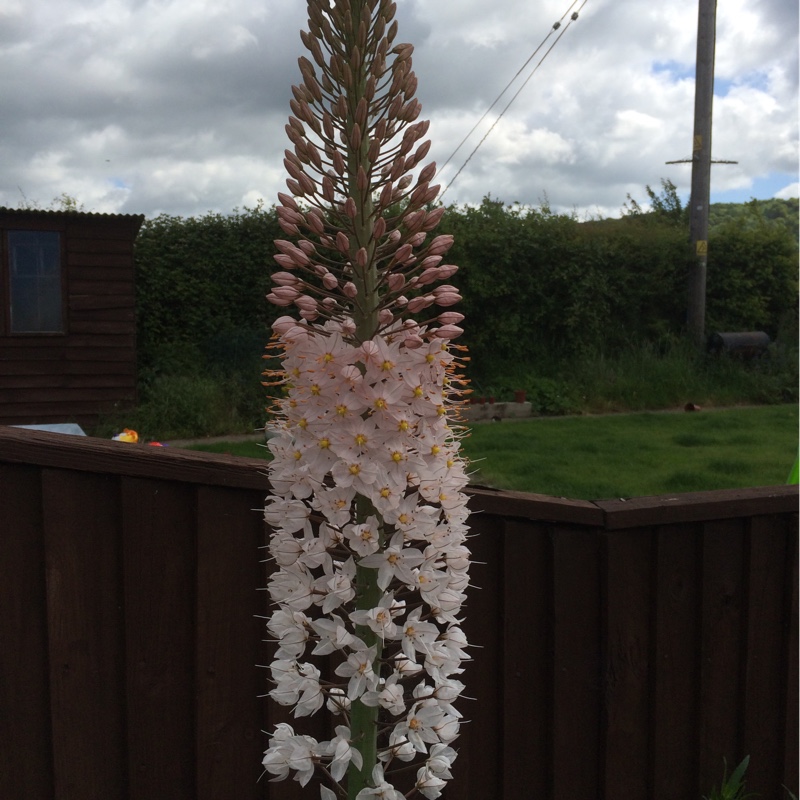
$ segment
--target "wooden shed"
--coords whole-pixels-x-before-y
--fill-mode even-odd
[[[134,240],[145,217],[138,215],[115,215],[62,211],[0,209],[0,424],[37,424],[59,422],[92,423],[102,414],[135,401],[135,319]]]

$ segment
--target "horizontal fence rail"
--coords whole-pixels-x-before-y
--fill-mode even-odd
[[[473,569],[464,628],[475,647],[463,679],[475,700],[462,703],[465,718],[453,780],[443,796],[452,800],[697,800],[721,782],[724,758],[730,768],[748,754],[747,788],[765,800],[782,800],[798,790],[797,487],[772,487],[590,503],[471,487]],[[293,781],[270,783],[259,773],[269,730],[290,716],[264,699],[273,645],[265,641],[266,577],[263,548],[268,532],[260,512],[269,486],[261,461],[0,427],[0,798],[27,800],[294,800],[313,796]],[[312,735],[326,736],[326,721],[318,715],[309,721]]]

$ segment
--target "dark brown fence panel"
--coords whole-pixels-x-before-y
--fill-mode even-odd
[[[699,741],[698,745],[700,790],[720,783],[724,760],[732,766],[741,758],[738,715],[741,707],[731,699],[742,697],[741,662],[743,643],[743,618],[746,600],[744,593],[744,521],[736,519],[705,523],[703,534],[702,565],[702,596],[700,694]]]
[[[652,699],[651,679],[655,674],[653,632],[653,586],[655,536],[651,531],[635,529],[610,533],[606,541],[605,570],[604,677],[605,688],[604,705],[605,726],[603,783],[606,797],[619,796],[630,799],[651,797]]]
[[[786,593],[786,565],[791,563],[790,538],[784,521],[774,517],[757,517],[752,520],[746,545],[748,607],[745,623],[746,633],[744,652],[744,693],[743,736],[752,762],[748,770],[748,783],[772,794],[779,794],[782,774],[782,754],[775,744],[783,738],[784,704],[781,672],[776,666],[787,662],[789,622],[785,615],[784,600]]]
[[[198,487],[197,580],[197,632],[196,653],[197,687],[197,800],[212,800],[229,797],[245,800],[263,797],[266,781],[259,782],[261,757],[265,747],[261,731],[266,728],[266,703],[255,699],[267,689],[265,677],[256,665],[267,663],[265,621],[255,617],[260,605],[262,617],[266,612],[266,593],[256,591],[265,585],[265,568],[258,562],[265,557],[263,516],[254,510],[263,503],[263,494],[256,491],[244,492],[218,487]]]
[[[651,729],[653,738],[652,751],[652,796],[664,800],[683,800],[697,796],[697,744],[700,655],[700,629],[697,611],[700,603],[701,543],[701,525],[673,525],[656,529],[653,628],[653,665],[655,673],[651,680],[653,688]]]
[[[548,526],[519,520],[508,520],[505,526],[502,587],[504,601],[503,614],[503,720],[501,769],[507,798],[526,797],[546,798],[552,796],[552,744],[550,734],[553,677],[551,667],[553,642],[552,573],[552,539]],[[470,685],[468,693],[480,695],[478,689]]]
[[[464,631],[470,643],[471,660],[466,663],[464,674],[458,677],[469,687],[464,694],[477,699],[460,703],[460,708],[465,720],[459,740],[459,755],[454,772],[456,778],[447,789],[447,797],[474,800],[484,797],[487,785],[502,796],[502,775],[499,767],[503,745],[502,732],[503,699],[501,674],[503,633],[502,620],[503,608],[502,581],[503,541],[497,530],[498,520],[485,514],[473,517],[472,536],[468,542],[475,564],[470,581],[481,590],[469,593]]]
[[[0,463],[0,620],[0,798],[53,798],[52,735],[50,719],[47,616],[45,582],[45,552],[42,525],[41,471],[33,466]]]
[[[195,668],[196,598],[195,593],[196,555],[195,526],[196,515],[194,487],[181,483],[125,477],[122,483],[123,542],[127,684],[128,748],[131,797],[165,800],[183,800],[197,796],[195,774]]]
[[[120,579],[120,505],[116,477],[48,468],[42,472],[43,517],[46,564],[50,683],[56,798],[119,797],[124,796],[125,768],[124,706],[118,701],[124,694],[122,649],[124,627]]]
[[[601,584],[601,542],[596,530],[584,530],[553,526],[553,598],[554,620],[552,665],[553,675],[551,728],[553,741],[554,800],[600,796],[602,671],[601,658],[601,611],[599,603]]]
[[[473,571],[464,629],[474,647],[463,677],[468,697],[454,780],[444,795],[451,800],[574,800],[687,800],[708,794],[728,767],[749,754],[748,788],[765,800],[786,800],[782,783],[796,793],[798,737],[797,616],[797,487],[766,488],[591,504],[482,489],[471,490]],[[267,488],[262,462],[0,428],[0,733],[0,798],[153,800],[301,800],[319,795],[317,790],[259,779],[268,734],[280,721],[294,723],[289,710],[257,697],[270,689],[268,665],[276,649],[266,632],[266,531],[259,511]],[[318,738],[328,738],[335,721],[322,713],[296,726]]]

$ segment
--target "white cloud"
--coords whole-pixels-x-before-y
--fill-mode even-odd
[[[800,197],[800,183],[794,182],[775,193],[774,197],[780,199],[791,199]]]
[[[198,214],[252,204],[262,197],[270,204],[285,184],[282,162],[291,83],[298,83],[299,29],[305,26],[305,4],[272,0],[54,0],[7,0],[0,10],[0,97],[5,131],[0,139],[0,204],[17,206],[21,194],[44,203],[66,191],[94,210],[146,213]],[[641,198],[645,184],[656,186],[667,176],[688,192],[689,168],[663,164],[691,153],[697,0],[664,0],[654,5],[631,0],[588,0],[577,21],[551,31],[569,5],[562,0],[457,0],[398,0],[399,40],[413,42],[423,115],[431,119],[432,157],[442,164],[546,36],[546,44],[440,177],[447,184],[560,32],[564,34],[447,193],[446,202],[478,202],[486,195],[537,205],[546,196],[554,209],[589,214],[617,214],[629,193]],[[730,0],[718,15],[714,148],[716,157],[738,160],[740,165],[715,167],[712,186],[717,190],[752,187],[760,176],[784,174],[789,185],[797,174],[797,8],[784,0]]]

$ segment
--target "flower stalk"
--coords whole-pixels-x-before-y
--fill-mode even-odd
[[[454,345],[462,315],[450,309],[461,297],[447,281],[458,268],[443,262],[453,237],[432,235],[444,209],[430,207],[440,187],[430,185],[436,165],[420,166],[428,151],[427,122],[419,122],[410,44],[396,44],[395,4],[389,0],[308,0],[309,29],[300,35],[311,57],[298,60],[303,82],[294,88],[287,134],[294,148],[285,152],[288,194],[279,194],[278,220],[289,238],[276,241],[278,266],[269,300],[299,313],[278,318],[272,329],[282,368],[266,372],[267,384],[280,387],[274,406],[270,495],[264,517],[273,529],[268,552],[277,565],[267,587],[275,607],[267,626],[278,647],[270,668],[274,685],[269,696],[301,718],[326,708],[339,719],[333,740],[319,742],[282,723],[272,735],[262,763],[276,781],[292,775],[305,786],[317,771],[337,788],[319,787],[322,800],[439,796],[450,774],[461,713],[453,706],[464,686],[458,681],[467,648],[459,617],[468,584],[466,473],[460,454],[461,349]],[[322,674],[333,657],[332,674]]]

